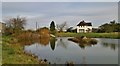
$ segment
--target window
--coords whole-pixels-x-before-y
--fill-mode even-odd
[[[84,32],[86,30],[82,29],[79,29],[79,32]]]

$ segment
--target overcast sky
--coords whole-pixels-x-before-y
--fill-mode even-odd
[[[118,21],[118,3],[116,2],[3,2],[2,5],[2,13],[3,19],[9,18],[9,17],[22,16],[26,17],[28,21],[27,20],[27,24],[26,28],[33,29],[35,29],[35,22],[38,22],[39,26],[39,27],[43,27],[46,26],[47,28],[52,20],[55,21],[56,24],[58,24],[62,23],[66,21],[69,27],[70,26],[76,27],[77,24],[82,20],[84,20],[92,23],[93,25],[93,27],[97,27],[107,22],[110,22],[110,20],[114,20]],[[4,1],[8,1],[10,0],[6,0]]]

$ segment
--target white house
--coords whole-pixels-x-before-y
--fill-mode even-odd
[[[83,32],[84,33],[88,32],[92,32],[92,24],[90,22],[88,23],[83,20],[83,21],[80,22],[77,26],[77,33]]]

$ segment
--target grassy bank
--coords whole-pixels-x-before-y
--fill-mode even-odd
[[[58,33],[57,36],[64,37],[77,37],[84,36],[92,38],[115,38],[113,39],[117,38],[120,39],[120,34],[119,36],[120,33]]]
[[[12,40],[10,36],[3,36],[2,39],[2,64],[37,64],[40,62],[37,60],[38,59],[31,56],[29,56],[25,54],[24,55],[23,48],[20,44],[11,44],[10,41],[12,41]]]

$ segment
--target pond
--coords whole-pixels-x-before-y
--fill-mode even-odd
[[[52,64],[56,63],[57,64],[64,64],[68,62],[73,62],[75,64],[118,64],[118,40],[120,40],[120,39],[114,39],[98,38],[94,38],[98,40],[98,43],[94,45],[81,45],[68,40],[69,37],[57,37],[59,38],[55,38],[49,39],[50,40],[43,38],[45,39],[40,39],[40,41],[39,42],[35,42],[29,45],[25,45],[24,47],[24,51],[27,53],[34,54],[32,55],[38,56],[38,60],[43,59],[47,59],[47,61],[48,61]]]

